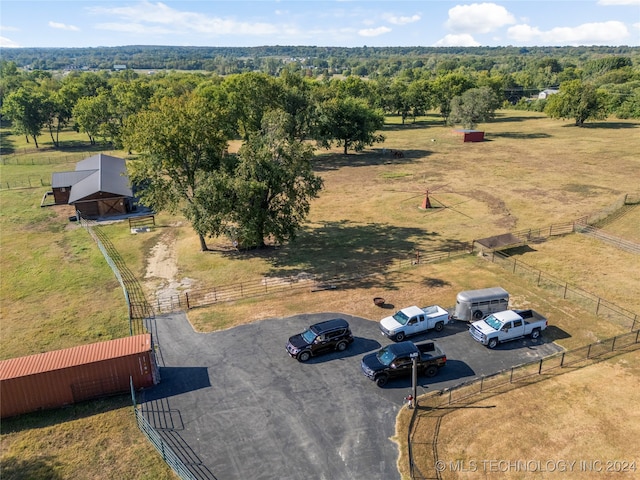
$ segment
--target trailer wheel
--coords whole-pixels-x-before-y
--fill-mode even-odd
[[[444,328],[444,323],[442,322],[437,322],[434,327],[434,330],[437,332],[441,332]]]
[[[301,362],[305,362],[309,360],[311,356],[310,352],[308,351],[302,351],[298,356],[298,360]]]
[[[473,314],[473,318],[477,319],[478,320],[482,318],[483,316],[483,312],[479,310],[476,310]]]
[[[382,387],[387,384],[388,379],[387,375],[381,375],[375,379],[375,382],[378,387]]]
[[[400,332],[396,334],[394,338],[395,338],[395,341],[400,342],[401,342],[405,339],[405,335],[404,332]]]
[[[538,339],[540,337],[541,333],[540,329],[534,329],[531,333],[531,338],[534,340]]]
[[[424,372],[426,376],[430,378],[436,376],[438,372],[438,370],[437,366],[433,365],[428,365],[430,366],[426,367]]]
[[[491,338],[488,343],[488,345],[487,345],[489,349],[494,349],[498,344],[498,339],[496,338]]]

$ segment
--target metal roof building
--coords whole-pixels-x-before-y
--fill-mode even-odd
[[[120,158],[100,153],[76,163],[76,171],[66,172],[57,172],[52,174],[52,186],[55,204],[72,204],[84,217],[96,217],[129,213],[133,194],[127,173],[125,160]]]
[[[131,378],[136,389],[148,387],[157,383],[159,378],[152,347],[150,333],[133,336],[6,360],[0,362],[0,417],[4,418],[43,409],[55,408],[81,401],[129,391]]]

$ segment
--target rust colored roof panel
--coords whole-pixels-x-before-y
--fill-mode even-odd
[[[136,354],[151,350],[151,335],[147,333],[138,335],[64,349],[0,361],[0,380],[5,380],[20,377],[87,364],[98,362],[109,359]]]

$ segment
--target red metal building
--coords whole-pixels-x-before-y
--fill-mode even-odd
[[[454,132],[461,135],[463,139],[463,142],[484,142],[484,131],[470,130],[465,129],[463,130],[455,130]]]
[[[143,334],[134,336],[6,360],[0,362],[0,417],[3,418],[44,409],[56,408],[82,401],[130,391],[130,377],[136,390],[154,385],[159,381],[158,369],[155,361],[150,334]]]

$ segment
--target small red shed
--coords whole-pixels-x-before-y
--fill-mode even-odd
[[[455,130],[454,132],[461,135],[463,139],[463,142],[484,142],[484,131],[464,129],[462,130]]]
[[[82,401],[130,391],[130,377],[135,389],[149,387],[159,382],[158,370],[152,347],[150,334],[142,334],[134,336],[6,360],[0,362],[0,418],[13,416],[44,409],[56,408]]]

